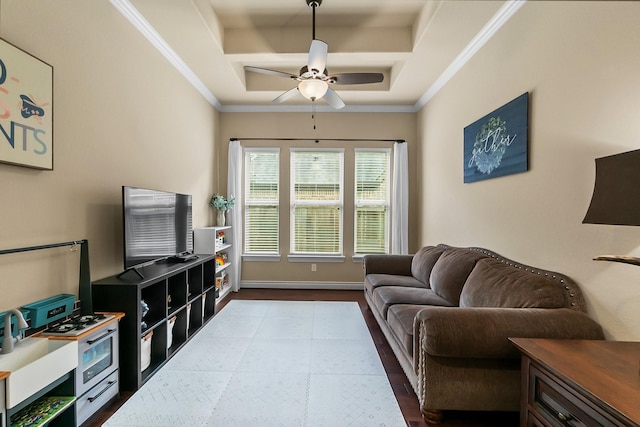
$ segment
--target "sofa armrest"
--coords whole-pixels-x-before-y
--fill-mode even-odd
[[[398,275],[411,276],[411,264],[413,259],[413,255],[365,255],[363,261],[363,265],[365,276],[368,274],[383,274]]]
[[[568,309],[510,308],[472,308],[450,307],[427,307],[416,315],[414,326],[415,336],[419,337],[419,350],[433,356],[465,358],[520,358],[520,353],[507,338],[514,337],[562,339],[604,339],[604,334],[600,325],[583,313]]]

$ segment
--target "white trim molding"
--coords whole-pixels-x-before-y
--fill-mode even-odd
[[[508,0],[482,29],[461,52],[432,85],[421,97],[415,105],[413,110],[418,111],[442,89],[446,84],[480,49],[487,41],[491,39],[504,24],[525,4],[527,0]]]
[[[347,105],[343,108],[339,110],[334,109],[328,105],[319,104],[315,106],[315,113],[416,113],[414,105]],[[312,112],[312,104],[296,105],[281,105],[223,105],[219,111],[223,112],[250,113],[269,113],[274,112],[308,113]]]
[[[191,84],[215,109],[222,110],[223,106],[191,69],[144,17],[131,3],[129,0],[110,0],[111,4],[161,53]]]
[[[281,255],[261,254],[242,254],[242,260],[250,262],[280,262],[281,258]]]
[[[272,281],[241,281],[240,288],[253,289],[303,289],[326,290],[364,290],[364,286],[363,282],[294,282],[284,281],[280,282]]]
[[[340,263],[345,262],[345,256],[339,255],[334,256],[326,255],[297,255],[291,254],[287,256],[289,262],[302,262],[309,263],[307,262],[318,263]]]

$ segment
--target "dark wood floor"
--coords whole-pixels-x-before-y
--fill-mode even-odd
[[[422,419],[417,398],[377,323],[373,315],[368,308],[362,291],[318,290],[283,290],[243,289],[237,293],[233,293],[218,305],[218,309],[223,309],[227,302],[234,299],[251,300],[342,301],[354,301],[358,302],[377,349],[408,427],[428,427]],[[519,413],[478,412],[446,411],[442,426],[447,427],[514,427],[519,425]],[[130,397],[131,393],[122,392],[120,399],[112,403],[94,418],[86,427],[100,426]]]

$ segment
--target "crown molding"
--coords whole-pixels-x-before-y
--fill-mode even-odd
[[[315,111],[315,113],[416,113],[414,105],[347,105],[343,108],[338,110],[334,109],[328,105],[316,105],[314,110],[312,104],[306,104],[304,105],[224,105],[218,110],[221,112],[259,113],[271,113],[275,112],[294,113],[311,113]]]
[[[508,0],[489,21],[436,80],[430,88],[425,92],[414,106],[416,111],[422,109],[448,82],[484,45],[507,21],[525,4],[527,0]]]
[[[110,3],[140,32],[191,84],[214,108],[220,110],[223,106],[191,69],[173,49],[168,44],[164,39],[132,4],[129,0],[110,0]]]

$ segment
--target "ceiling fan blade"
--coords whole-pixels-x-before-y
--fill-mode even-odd
[[[323,99],[332,107],[336,109],[341,109],[345,107],[345,103],[343,101],[338,95],[337,93],[330,88],[328,88],[326,93],[325,94],[322,99]]]
[[[244,66],[244,70],[259,73],[288,78],[293,79],[297,79],[298,77],[299,76],[289,73],[280,71],[261,68],[257,67],[249,66]]]
[[[271,102],[275,103],[281,103],[291,98],[298,93],[298,89],[299,88],[295,87],[283,93],[276,98]]]
[[[327,58],[328,50],[328,45],[324,42],[320,40],[314,39],[311,44],[308,60],[308,66],[309,71],[316,70],[319,74],[323,73],[326,67]]]
[[[381,73],[340,73],[328,77],[329,80],[334,80],[336,85],[364,84],[373,83],[381,83],[384,79],[384,75]]]

